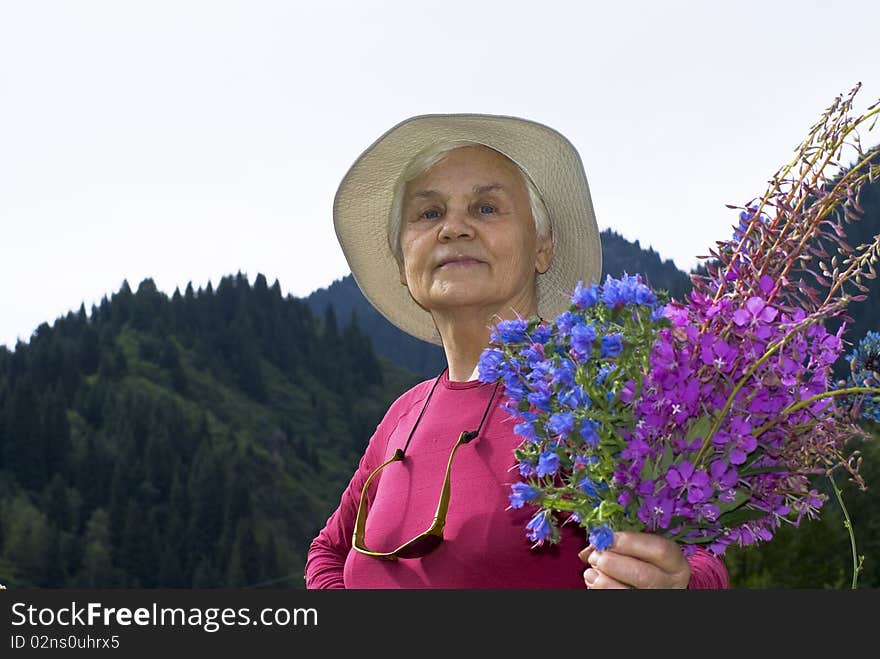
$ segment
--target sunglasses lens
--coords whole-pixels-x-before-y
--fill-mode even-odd
[[[438,547],[442,541],[442,537],[434,535],[423,535],[416,539],[399,552],[398,556],[402,558],[414,558],[423,556],[429,553]]]

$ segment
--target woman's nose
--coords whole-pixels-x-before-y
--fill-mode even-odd
[[[442,221],[438,238],[442,241],[448,241],[453,239],[473,237],[474,233],[467,210],[461,209],[449,209],[444,217]]]

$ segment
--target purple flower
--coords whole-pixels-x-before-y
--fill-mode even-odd
[[[733,313],[733,321],[737,326],[754,325],[758,323],[769,323],[777,316],[777,309],[767,305],[764,300],[758,297],[752,297],[745,303],[745,307],[737,310]]]
[[[569,359],[565,358],[561,358],[558,366],[552,369],[551,374],[551,386],[564,390],[574,385],[576,369],[575,364]]]
[[[642,506],[639,508],[638,515],[639,519],[644,523],[649,531],[668,528],[671,521],[674,505],[673,500],[665,496],[648,495],[644,497]]]
[[[680,489],[687,493],[687,503],[698,503],[707,500],[711,494],[711,489],[709,485],[709,476],[702,470],[696,471],[693,465],[688,460],[684,460],[677,466],[672,466],[668,468],[665,479],[669,486],[675,489]]]
[[[718,491],[726,491],[735,486],[738,480],[738,475],[736,469],[723,460],[719,459],[714,461],[710,464],[709,473],[710,483],[713,490]]]

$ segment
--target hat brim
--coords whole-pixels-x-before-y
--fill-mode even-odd
[[[600,238],[584,168],[577,150],[562,134],[542,124],[516,117],[478,114],[435,114],[412,117],[391,128],[363,152],[349,169],[339,186],[333,204],[334,227],[342,250],[357,284],[368,301],[390,322],[410,335],[437,345],[443,344],[430,313],[416,303],[405,286],[400,284],[398,265],[387,241],[395,184],[413,156],[432,144],[448,140],[472,141],[488,146],[502,153],[522,168],[532,180],[542,197],[551,219],[554,251],[549,269],[537,278],[538,315],[550,321],[570,306],[570,296],[577,281],[598,282],[602,272],[602,254]]]

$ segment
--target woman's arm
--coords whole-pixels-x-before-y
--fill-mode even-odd
[[[344,588],[343,574],[344,566],[351,545],[354,526],[361,493],[364,483],[374,468],[372,457],[372,448],[377,435],[374,435],[353,476],[343,493],[338,508],[332,513],[325,526],[313,540],[310,545],[305,566],[306,589],[339,589]]]
[[[424,399],[426,387],[431,381],[425,381],[403,394],[391,405],[370,439],[356,471],[342,494],[339,506],[328,519],[324,527],[310,544],[305,566],[306,589],[340,589],[345,587],[343,577],[344,565],[351,547],[356,516],[363,486],[369,476],[384,460],[389,439],[400,420],[412,406]],[[367,495],[368,503],[372,503],[378,484],[377,478],[370,485]]]

